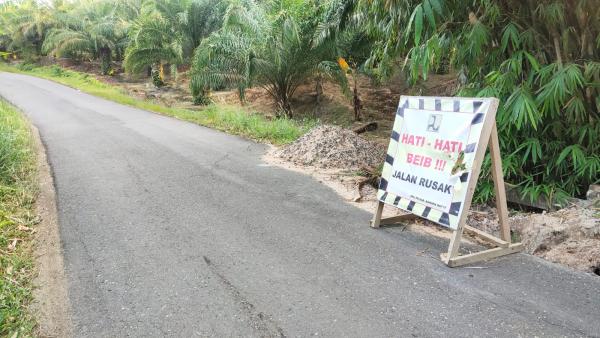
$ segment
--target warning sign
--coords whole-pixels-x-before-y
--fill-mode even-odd
[[[476,152],[479,146],[487,147],[487,139],[480,145],[481,133],[490,105],[490,99],[463,98],[408,97],[402,96],[400,101],[382,175],[378,196],[381,201],[398,207],[456,230],[467,194],[467,187]]]

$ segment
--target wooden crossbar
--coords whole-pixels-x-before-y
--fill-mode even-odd
[[[465,225],[464,230],[470,233],[478,238],[496,246],[500,247],[505,248],[509,247],[510,243],[494,236],[490,234],[476,228],[470,227],[472,226]]]
[[[441,254],[441,260],[445,263],[450,267],[457,267],[473,263],[475,263],[491,259],[510,254],[519,252],[523,250],[523,246],[522,243],[514,243],[505,248],[501,247],[498,247],[478,252],[468,254],[464,255],[460,255],[450,259],[448,259],[447,253]]]
[[[405,221],[414,220],[412,219],[418,218],[418,216],[413,214],[401,214],[403,215],[399,215],[385,218],[379,218],[378,221],[375,217],[371,222],[371,226],[375,228],[381,227],[383,225],[390,225],[399,223]],[[382,204],[382,209],[383,207],[383,203],[379,202]]]

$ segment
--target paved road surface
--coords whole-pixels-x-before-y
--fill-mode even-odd
[[[308,177],[261,163],[264,146],[202,127],[100,99],[45,80],[22,75],[0,73],[0,94],[25,111],[41,132],[55,176],[63,247],[76,335],[81,337],[152,336],[352,336],[356,337],[505,336],[600,336],[600,277],[573,272],[523,253],[495,260],[482,269],[449,269],[438,261],[437,254],[446,249],[447,241],[398,229],[373,230],[367,225],[371,215],[345,203],[331,190]]]

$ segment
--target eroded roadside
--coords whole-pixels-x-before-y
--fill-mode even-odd
[[[376,190],[371,184],[360,184],[366,179],[361,175],[362,167],[372,168],[383,161],[379,146],[356,135],[352,131],[330,126],[321,126],[312,130],[296,141],[281,148],[272,147],[262,158],[266,163],[310,176],[332,189],[347,202],[370,213],[375,212],[377,203]],[[575,204],[563,209],[547,213],[522,212],[515,211],[510,214],[509,221],[514,239],[523,243],[525,252],[579,271],[600,275],[600,199],[596,198]],[[495,208],[485,205],[472,207],[467,219],[467,224],[473,227],[498,236],[499,226]],[[426,220],[416,219],[405,224],[404,229],[434,235],[438,237],[449,239],[451,235],[450,231]],[[403,214],[399,209],[386,205],[382,217],[389,217]],[[463,237],[467,242],[485,244],[476,239]]]
[[[37,320],[37,335],[43,337],[69,337],[73,335],[67,287],[67,280],[65,274],[58,222],[55,189],[51,169],[48,163],[44,145],[36,128],[32,126],[32,134],[37,154],[37,160],[39,191],[35,206],[36,213],[40,218],[40,222],[36,228],[37,232],[35,240],[34,251],[37,270],[37,274],[34,280],[34,302],[31,307]]]

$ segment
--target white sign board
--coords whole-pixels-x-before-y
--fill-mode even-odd
[[[417,215],[453,229],[457,228],[467,194],[467,189],[478,148],[487,146],[487,139],[480,145],[482,128],[488,114],[492,99],[480,98],[454,98],[412,97],[402,96],[400,101],[382,174],[378,195],[380,201],[393,205]]]

